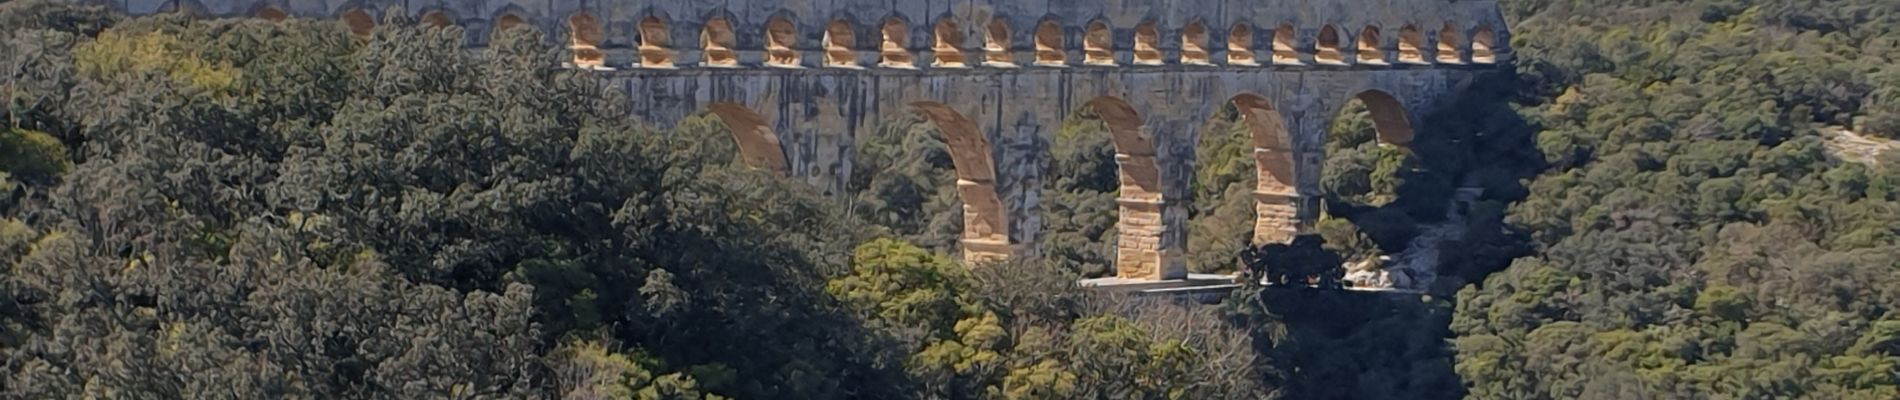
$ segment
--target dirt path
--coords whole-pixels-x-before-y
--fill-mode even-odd
[[[1842,127],[1826,127],[1821,129],[1825,139],[1825,143],[1831,154],[1843,160],[1863,163],[1872,165],[1876,163],[1881,154],[1900,148],[1900,141],[1878,138],[1864,137]]]

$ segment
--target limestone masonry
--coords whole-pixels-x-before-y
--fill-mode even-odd
[[[1285,241],[1316,219],[1323,138],[1342,105],[1357,97],[1369,107],[1381,140],[1399,146],[1411,142],[1413,119],[1450,102],[1466,85],[1510,60],[1509,34],[1495,1],[1451,0],[572,0],[513,1],[113,0],[83,1],[137,14],[185,11],[207,17],[332,18],[365,35],[398,11],[420,24],[462,27],[471,47],[482,48],[493,31],[515,25],[535,25],[572,49],[568,65],[595,71],[608,83],[629,93],[634,117],[663,128],[696,113],[711,112],[729,125],[747,163],[801,178],[835,193],[849,180],[855,137],[892,114],[920,113],[937,126],[952,153],[964,208],[963,258],[974,264],[1032,255],[1041,234],[1037,210],[1052,138],[1064,119],[1087,106],[1108,123],[1121,171],[1118,277],[1142,281],[1185,277],[1187,204],[1199,128],[1228,103],[1238,107],[1253,135],[1258,176],[1255,242]]]

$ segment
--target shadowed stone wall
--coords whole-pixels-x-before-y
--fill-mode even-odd
[[[1118,276],[1154,280],[1183,278],[1189,190],[1200,126],[1228,103],[1237,106],[1253,135],[1258,173],[1256,243],[1285,241],[1316,219],[1323,137],[1342,106],[1355,97],[1367,103],[1382,141],[1403,145],[1411,140],[1413,118],[1446,104],[1466,85],[1509,59],[1508,34],[1495,1],[1443,0],[1047,0],[977,0],[952,2],[920,0],[582,0],[504,1],[117,0],[91,1],[136,14],[181,11],[212,17],[336,18],[361,35],[398,9],[422,24],[463,26],[471,47],[483,47],[493,30],[512,24],[535,25],[572,49],[571,66],[593,70],[608,84],[627,92],[638,119],[666,128],[695,113],[710,112],[727,122],[747,163],[799,177],[832,193],[841,193],[850,173],[856,133],[871,132],[886,113],[920,113],[939,127],[955,161],[964,213],[963,257],[974,264],[1031,255],[1040,238],[1039,193],[1054,131],[1075,111],[1090,106],[1109,126],[1121,169]]]

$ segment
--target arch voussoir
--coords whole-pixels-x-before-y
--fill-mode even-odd
[[[990,144],[976,123],[945,104],[934,102],[916,102],[911,105],[936,126],[945,141],[958,177],[957,184],[958,195],[963,204],[963,232],[960,242],[965,262],[974,265],[1002,262],[1014,258],[1017,246],[1010,238],[1010,217],[997,188],[995,167]]]

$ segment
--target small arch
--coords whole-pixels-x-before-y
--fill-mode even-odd
[[[781,15],[771,17],[765,25],[766,43],[766,66],[785,68],[798,68],[801,62],[799,53],[796,49],[796,27],[790,20]]]
[[[1144,22],[1136,26],[1135,33],[1135,39],[1133,55],[1133,63],[1139,65],[1161,65],[1165,63],[1163,51],[1160,42],[1160,33],[1154,22]]]
[[[651,15],[642,19],[638,25],[638,29],[640,36],[637,50],[640,57],[640,66],[647,68],[674,68],[674,52],[670,48],[670,35],[666,23],[656,16]]]
[[[1053,20],[1045,20],[1038,24],[1034,38],[1036,49],[1036,57],[1035,64],[1046,66],[1059,66],[1066,65],[1066,52],[1064,48],[1062,29],[1060,25]]]
[[[1472,59],[1473,63],[1484,64],[1492,64],[1497,61],[1496,50],[1496,32],[1488,25],[1480,25],[1476,32],[1473,34],[1471,47],[1472,51]]]
[[[914,58],[908,49],[909,37],[908,25],[900,18],[894,16],[885,19],[881,27],[882,37],[880,48],[880,61],[879,66],[890,68],[915,68]]]
[[[1084,63],[1090,65],[1115,65],[1112,40],[1112,30],[1105,22],[1098,20],[1087,23],[1084,38]]]
[[[1324,25],[1320,31],[1316,42],[1315,61],[1319,63],[1341,65],[1346,64],[1346,59],[1341,48],[1341,38],[1337,28],[1332,25]]]
[[[1272,60],[1273,64],[1294,65],[1302,63],[1299,56],[1297,42],[1298,44],[1297,32],[1291,23],[1280,25],[1273,34],[1273,51]]]
[[[441,10],[433,10],[424,14],[419,20],[422,24],[430,28],[445,28],[454,25],[454,20]]]
[[[998,195],[991,147],[976,123],[944,104],[933,102],[919,102],[912,105],[931,122],[942,136],[952,160],[958,179],[957,186],[959,198],[963,203],[964,222],[961,242],[964,260],[971,264],[999,262],[1012,258],[1013,244],[1009,236],[1009,214]]]
[[[1380,141],[1384,143],[1403,146],[1409,144],[1413,140],[1414,130],[1410,117],[1406,109],[1400,101],[1389,93],[1375,89],[1370,89],[1359,93],[1355,95],[1367,108]]]
[[[1249,132],[1254,149],[1252,155],[1256,165],[1256,187],[1253,191],[1256,213],[1253,244],[1289,243],[1297,233],[1301,223],[1297,209],[1301,203],[1297,188],[1295,153],[1290,133],[1279,111],[1264,97],[1250,93],[1235,96],[1231,101],[1238,111]]]
[[[736,50],[736,36],[729,21],[723,16],[713,16],[707,20],[702,30],[701,36],[702,60],[701,65],[709,67],[738,67],[738,62]]]
[[[762,116],[740,104],[725,102],[714,102],[707,105],[708,110],[717,116],[729,129],[738,146],[740,154],[747,165],[757,168],[763,168],[771,170],[782,175],[790,170],[782,151],[779,140],[769,124]]]
[[[604,68],[605,60],[605,53],[598,48],[605,35],[604,30],[597,18],[589,12],[582,11],[576,13],[569,17],[568,22],[571,38],[570,49],[573,55],[573,64],[579,68],[600,69]]]
[[[1362,64],[1386,64],[1386,55],[1382,46],[1383,44],[1379,28],[1375,26],[1367,26],[1361,31],[1357,45],[1357,49],[1356,54],[1358,62]]]
[[[964,34],[953,17],[946,17],[939,20],[934,29],[934,43],[932,48],[934,55],[933,67],[958,68],[968,67],[962,48],[965,38]]]
[[[1436,57],[1439,63],[1444,64],[1459,64],[1463,63],[1463,58],[1461,52],[1463,37],[1460,29],[1450,22],[1447,22],[1439,32],[1437,51]]]
[[[340,18],[343,23],[353,35],[360,37],[367,37],[372,34],[376,25],[375,18],[371,16],[368,12],[362,9],[351,9],[341,14]]]
[[[281,22],[289,18],[289,14],[284,11],[275,7],[266,6],[261,8],[256,11],[257,18],[275,22]]]
[[[1399,56],[1399,62],[1414,64],[1427,64],[1428,62],[1423,51],[1425,44],[1425,36],[1415,26],[1407,24],[1400,29],[1398,48]]]
[[[844,68],[860,68],[857,62],[857,56],[854,50],[856,45],[855,33],[849,23],[844,20],[835,20],[826,26],[824,41],[825,43],[826,66]]]
[[[1243,22],[1234,25],[1231,30],[1228,41],[1228,64],[1233,65],[1252,66],[1259,65],[1257,55],[1253,50],[1255,34],[1251,24]]]
[[[1184,27],[1182,33],[1181,63],[1192,65],[1212,65],[1208,48],[1208,36],[1206,26],[1199,20],[1194,20]]]
[[[984,51],[986,65],[998,67],[1015,67],[1015,60],[1009,49],[1010,37],[1011,33],[1006,19],[1002,17],[996,17],[991,20],[986,30]]]

